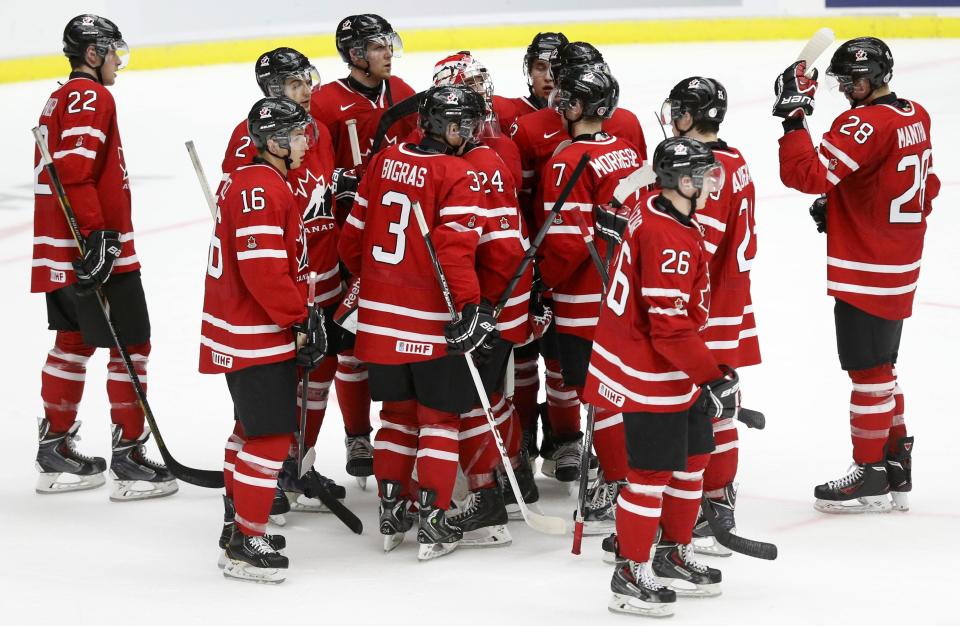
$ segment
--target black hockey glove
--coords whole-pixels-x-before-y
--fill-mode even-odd
[[[77,278],[77,292],[83,294],[91,292],[108,280],[115,261],[121,254],[121,245],[119,232],[111,230],[97,230],[90,233],[86,239],[84,254],[72,262]]]
[[[448,348],[448,354],[456,355],[469,353],[486,342],[492,346],[499,334],[496,328],[496,322],[492,314],[492,307],[485,303],[478,304],[468,303],[464,307],[459,320],[448,324],[445,329],[445,336]]]
[[[809,209],[809,212],[817,227],[817,232],[822,233],[826,233],[827,229],[826,219],[827,207],[827,201],[826,196],[821,196],[815,200]]]
[[[805,61],[798,61],[787,68],[775,81],[774,90],[777,99],[773,107],[772,114],[783,119],[800,118],[813,114],[815,103],[814,97],[817,89],[817,70],[814,68],[812,78],[808,78],[804,75],[807,68]]]
[[[532,330],[534,338],[539,339],[547,332],[553,320],[553,315],[552,302],[545,294],[545,286],[535,271],[535,278],[532,288],[529,313]]]
[[[598,205],[594,207],[594,226],[597,237],[606,241],[608,245],[616,246],[622,243],[623,235],[627,227],[629,216],[629,210],[624,207],[616,207],[604,204],[605,205]]]
[[[359,179],[358,173],[353,169],[335,168],[332,175],[331,184],[332,193],[338,203],[343,202],[352,203],[356,195],[358,189]]]
[[[725,419],[735,417],[739,407],[740,399],[738,374],[735,370],[725,365],[720,365],[724,377],[701,385],[701,392],[694,405],[701,412],[712,419]]]
[[[303,323],[293,326],[297,339],[297,350],[296,357],[297,365],[306,368],[315,368],[323,359],[327,351],[328,341],[323,310],[318,308],[313,308]]]

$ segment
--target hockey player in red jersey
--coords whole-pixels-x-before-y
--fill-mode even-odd
[[[515,127],[518,118],[540,110],[547,106],[548,98],[555,85],[550,63],[551,56],[556,49],[569,42],[567,38],[562,32],[541,32],[536,35],[528,46],[523,59],[523,71],[526,78],[529,92],[527,96],[512,98],[495,97],[495,106],[503,131],[511,135],[515,132]]]
[[[721,572],[696,562],[691,538],[702,494],[703,473],[714,445],[711,420],[735,414],[738,377],[733,369],[719,365],[700,334],[707,323],[711,297],[707,257],[695,213],[723,184],[723,169],[709,148],[692,139],[681,137],[664,140],[655,150],[653,165],[660,189],[656,193],[640,192],[626,203],[630,218],[617,251],[609,288],[597,323],[583,398],[605,413],[622,412],[630,470],[617,501],[618,556],[611,584],[613,595],[608,605],[611,611],[652,616],[671,615],[677,595],[718,596]]]
[[[708,262],[711,287],[710,315],[703,334],[706,344],[718,361],[738,369],[760,363],[760,352],[750,291],[750,271],[757,248],[755,229],[755,191],[749,169],[741,152],[717,137],[729,101],[725,87],[715,79],[704,77],[689,77],[675,84],[663,106],[661,123],[671,127],[674,136],[684,136],[705,143],[727,174],[724,187],[709,196],[703,208],[697,210],[696,220],[704,230],[704,248]],[[732,532],[735,528],[734,510],[736,493],[733,481],[737,472],[739,443],[735,418],[714,420],[713,427],[716,446],[704,475],[704,492],[708,503],[723,526]],[[727,555],[731,553],[715,541],[705,520],[701,518],[697,526],[697,550],[705,553]]]
[[[71,66],[70,78],[49,96],[38,123],[77,219],[87,252],[79,259],[73,236],[40,159],[39,149],[35,149],[35,207],[31,291],[45,293],[49,328],[56,331],[56,339],[43,367],[41,389],[45,416],[39,420],[39,445],[36,462],[40,475],[35,489],[39,493],[60,493],[102,486],[107,465],[104,458],[83,456],[74,448],[80,422],[75,420],[84,388],[87,361],[98,347],[110,348],[107,383],[113,433],[110,469],[115,482],[110,500],[132,500],[171,495],[179,488],[168,468],[145,457],[144,414],[94,292],[99,289],[110,304],[111,318],[130,355],[144,390],[147,382],[146,367],[150,350],[150,325],[134,242],[129,182],[113,97],[107,87],[112,86],[129,53],[118,27],[106,18],[88,14],[72,18],[64,28],[63,51]]]
[[[459,156],[484,121],[468,103],[480,100],[474,92],[462,87],[438,87],[427,90],[418,115],[426,136],[419,145],[403,142],[374,155],[340,237],[339,251],[350,273],[360,276],[356,356],[368,364],[372,397],[383,402],[380,429],[376,436],[374,466],[380,489],[380,527],[386,551],[398,545],[413,523],[409,511],[411,473],[417,466],[420,559],[437,558],[455,549],[463,533],[449,524],[446,517],[457,472],[459,415],[470,410],[476,401],[469,372],[461,355],[476,349],[487,352],[482,343],[498,338],[491,307],[482,302],[476,267],[476,251],[487,221],[483,188],[468,162]],[[411,219],[411,206],[417,201],[423,211],[461,319],[451,323],[427,249]]]
[[[868,36],[845,42],[834,53],[827,72],[836,81],[852,108],[837,117],[817,148],[812,147],[804,116],[813,114],[816,74],[807,79],[803,62],[794,63],[777,80],[773,115],[784,118],[784,135],[780,140],[780,171],[783,184],[807,193],[826,194],[810,209],[819,229],[827,232],[827,292],[835,298],[834,312],[839,360],[851,379],[850,424],[854,462],[847,475],[815,487],[816,508],[826,512],[882,512],[907,509],[911,480],[913,438],[906,435],[903,394],[898,385],[895,368],[904,318],[910,317],[920,269],[926,221],[941,184],[933,171],[929,113],[918,103],[897,97],[889,88],[894,58],[885,42]]]
[[[349,68],[349,76],[325,84],[313,94],[310,111],[314,118],[328,129],[334,148],[334,166],[353,176],[352,167],[369,164],[376,130],[384,111],[395,104],[414,95],[414,91],[401,79],[392,75],[392,61],[402,53],[402,40],[385,19],[375,14],[350,15],[339,22],[335,35],[337,51]],[[345,336],[338,357],[335,385],[346,433],[347,473],[358,477],[362,483],[372,472],[372,459],[370,411],[370,395],[366,367],[353,355],[352,336]],[[392,145],[415,128],[415,120],[411,117],[400,120],[389,129],[385,142]],[[355,119],[361,164],[354,163],[347,123]],[[341,225],[345,214],[337,214]]]
[[[589,154],[588,164],[556,216],[543,242],[539,266],[544,283],[551,288],[555,314],[554,320],[563,382],[571,399],[581,399],[603,287],[601,276],[594,265],[581,235],[581,224],[593,228],[593,206],[609,202],[619,181],[640,167],[644,161],[634,145],[602,130],[618,104],[619,86],[603,65],[586,65],[563,69],[552,99],[569,126],[572,143],[558,152],[543,168],[543,215],[547,217],[583,154]],[[612,530],[614,500],[619,485],[626,477],[627,467],[623,439],[622,417],[617,411],[597,410],[594,442],[603,476],[591,494],[585,516],[585,535]],[[550,411],[553,448],[543,465],[543,471],[562,481],[573,481],[579,477],[581,446],[579,406],[568,412]],[[605,255],[607,246],[601,243],[600,254]]]
[[[316,305],[324,309],[329,351],[334,354],[340,351],[342,329],[333,322],[334,313],[342,295],[341,280],[336,245],[338,231],[333,212],[336,197],[349,195],[355,191],[355,181],[347,171],[333,169],[333,150],[328,131],[323,126],[310,122],[309,131],[315,135],[299,167],[287,169],[286,177],[296,199],[305,225],[310,264],[298,278],[302,284],[311,270],[317,274]],[[304,55],[290,48],[282,47],[263,53],[255,62],[255,76],[264,96],[273,97],[285,96],[295,101],[305,110],[309,110],[311,93],[319,85],[319,74]],[[311,371],[308,389],[308,409],[305,433],[305,445],[307,449],[315,446],[324,416],[337,361],[330,357]],[[292,457],[285,464],[279,480],[286,496],[277,499],[271,513],[274,517],[290,510],[312,512],[325,510],[320,501],[304,496],[302,483],[296,475],[295,461]],[[227,147],[223,163],[224,180],[228,181],[238,166],[250,164],[258,154],[245,119],[236,128]],[[335,496],[342,499],[346,490],[310,468],[310,478],[325,484]],[[227,444],[225,464],[233,464],[236,453],[235,445]],[[298,404],[302,396],[298,391]]]
[[[224,478],[228,496],[233,495],[234,519],[225,521],[221,544],[225,548],[224,577],[271,583],[283,582],[288,559],[277,551],[285,547],[285,538],[265,534],[279,473],[294,441],[292,434],[298,428],[297,391],[297,366],[316,367],[327,349],[322,309],[313,309],[313,323],[300,326],[318,330],[295,337],[295,325],[305,321],[305,289],[297,280],[309,266],[307,237],[300,206],[287,181],[288,170],[299,168],[310,146],[310,116],[299,104],[285,97],[267,97],[255,103],[248,117],[248,130],[258,154],[249,164],[239,166],[221,185],[205,283],[199,368],[202,373],[224,373],[234,406],[235,426],[227,447],[236,449],[232,462],[225,463]]]

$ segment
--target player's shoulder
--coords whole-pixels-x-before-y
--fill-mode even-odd
[[[247,121],[248,120],[244,119],[237,124],[231,134],[231,138],[230,140],[231,144],[234,143],[244,137],[249,135],[249,131]]]
[[[51,97],[58,98],[60,107],[66,107],[68,112],[99,110],[104,107],[115,109],[115,100],[109,89],[97,81],[91,78],[78,76],[70,78],[55,90]]]
[[[639,119],[633,112],[625,108],[618,106],[614,111],[611,117],[611,121],[615,120],[622,124],[626,124],[639,125]]]
[[[291,193],[286,179],[273,167],[260,161],[239,166],[231,175],[232,187],[235,193],[255,187],[261,187],[270,192],[280,192],[282,196]]]
[[[737,148],[725,143],[710,145],[715,158],[723,164],[729,174],[731,167],[739,167],[745,164],[746,161],[741,151]]]
[[[413,96],[416,92],[409,84],[399,77],[395,76],[391,76],[388,80],[388,82],[394,102]]]

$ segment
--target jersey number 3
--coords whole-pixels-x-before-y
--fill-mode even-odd
[[[406,238],[405,232],[410,220],[411,202],[408,196],[402,193],[394,191],[389,191],[383,195],[380,203],[383,207],[394,206],[399,206],[400,214],[398,219],[389,223],[387,230],[397,238],[392,252],[386,250],[383,246],[377,245],[372,248],[372,254],[374,259],[380,262],[395,265],[399,264],[404,259]]]

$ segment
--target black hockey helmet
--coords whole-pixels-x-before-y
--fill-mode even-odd
[[[319,87],[320,83],[319,73],[304,55],[296,50],[286,47],[280,47],[262,54],[258,59],[255,66],[255,74],[257,82],[265,96],[279,97],[284,95],[284,85],[287,79],[301,79],[313,88]]]
[[[465,85],[447,85],[429,88],[425,93],[419,107],[419,124],[425,134],[445,137],[448,125],[456,122],[459,126],[459,134],[466,140],[474,139],[482,128],[486,113],[485,97]]]
[[[619,96],[619,85],[604,63],[572,66],[564,69],[556,89],[551,94],[551,105],[559,111],[564,111],[574,102],[580,102],[583,108],[583,116],[604,119],[609,119],[617,107]]]
[[[112,49],[121,60],[121,68],[126,66],[129,54],[129,49],[117,25],[109,19],[93,14],[83,14],[72,18],[64,28],[63,39],[63,52],[66,57],[72,59],[83,59],[89,45],[94,45],[99,56],[105,58]]]
[[[568,38],[561,32],[541,32],[536,35],[528,46],[523,59],[524,69],[524,73],[530,82],[530,72],[535,61],[538,60],[550,61],[553,52],[558,48],[568,43]]]
[[[581,41],[565,43],[555,50],[550,59],[552,73],[555,81],[559,81],[561,73],[566,69],[590,64],[594,65],[601,64],[606,66],[602,53],[592,44]]]
[[[255,103],[248,114],[247,121],[248,132],[255,146],[258,151],[267,151],[267,141],[272,139],[283,148],[289,149],[291,133],[299,129],[303,129],[307,138],[308,147],[315,139],[313,120],[307,111],[296,102],[284,96],[262,98]]]
[[[665,125],[669,125],[674,121],[679,119],[686,113],[690,114],[695,124],[702,121],[721,123],[725,116],[728,99],[726,90],[720,82],[712,78],[700,77],[692,77],[681,80],[673,87],[663,105],[661,111],[661,122]]]
[[[379,15],[373,14],[361,14],[346,17],[338,24],[335,35],[337,49],[343,61],[349,65],[355,65],[351,60],[350,52],[354,51],[358,58],[365,58],[367,46],[373,42],[379,42],[392,48],[394,56],[401,56],[403,48],[402,41],[388,21]]]
[[[682,177],[691,177],[692,185],[698,190],[694,197],[702,192],[713,193],[722,188],[724,181],[724,172],[722,164],[716,159],[711,149],[699,141],[686,137],[673,137],[664,140],[656,147],[652,161],[652,165],[657,178],[658,185],[665,189],[679,189]]]
[[[853,90],[853,84],[857,79],[864,78],[868,80],[872,88],[876,89],[890,83],[894,62],[892,54],[886,43],[876,37],[861,37],[847,41],[840,45],[834,53],[827,69],[827,75],[837,80],[841,91],[848,93]]]

